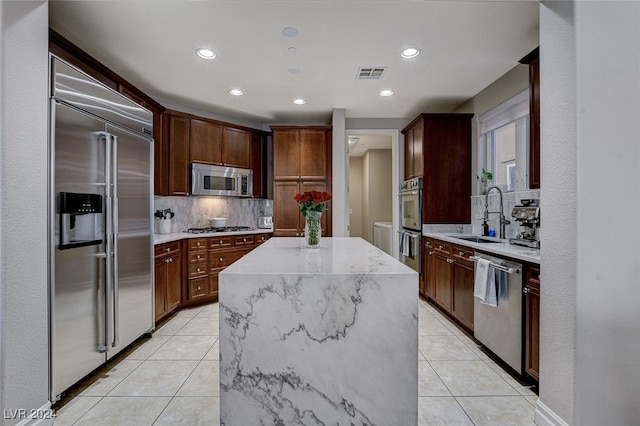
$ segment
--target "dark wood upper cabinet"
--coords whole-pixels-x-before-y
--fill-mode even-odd
[[[426,113],[420,115],[409,124],[402,132],[405,136],[405,177],[423,176],[422,206],[422,223],[470,223],[471,169],[471,119],[474,114],[436,114]],[[412,153],[408,157],[407,152]]]
[[[251,157],[252,137],[250,132],[240,129],[228,127],[224,127],[222,141],[222,164],[226,166],[230,166],[248,169],[251,167]]]
[[[163,195],[189,195],[189,151],[190,129],[190,121],[188,117],[177,115],[172,113],[167,115],[168,123],[168,132],[165,142],[168,147],[168,169],[164,169],[164,173],[168,173],[168,193]]]
[[[216,124],[208,121],[192,118],[190,120],[190,162],[197,162],[215,164],[222,164],[222,126]]]
[[[518,62],[529,65],[529,107],[530,123],[529,158],[529,188],[532,189],[540,188],[540,82],[539,59],[539,48],[536,48]]]

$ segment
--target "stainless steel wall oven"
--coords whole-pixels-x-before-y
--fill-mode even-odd
[[[421,271],[421,239],[422,221],[421,217],[422,207],[422,178],[418,177],[406,181],[401,184],[399,198],[400,196],[400,215],[401,221],[400,240],[400,260],[408,266],[419,272]]]

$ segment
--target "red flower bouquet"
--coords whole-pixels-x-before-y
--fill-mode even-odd
[[[314,211],[320,213],[324,210],[325,202],[331,199],[330,193],[317,191],[313,191],[308,191],[301,194],[296,194],[293,199],[299,204],[301,213],[306,217],[308,212]]]

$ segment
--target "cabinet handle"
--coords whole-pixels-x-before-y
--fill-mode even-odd
[[[197,258],[198,259],[200,259],[200,255],[198,253]]]
[[[165,252],[170,252],[171,249],[168,247],[166,249],[165,247]]]
[[[430,256],[434,253],[430,251],[428,253],[429,257]]]
[[[222,262],[223,260],[222,256],[221,258],[220,256],[219,261]]]
[[[198,272],[200,272],[200,268],[198,266],[197,271]]]
[[[223,244],[223,240],[220,240],[219,243],[219,245],[222,245]]]
[[[196,245],[199,246],[200,246],[200,242],[197,242]]]
[[[526,294],[529,292],[529,289],[525,287],[524,289],[523,287],[523,293]]]
[[[168,261],[170,263],[172,263],[173,259],[174,258],[169,258]]]
[[[246,242],[247,241],[245,237],[243,240],[243,242]]]
[[[463,251],[459,251],[459,256],[464,256],[464,252]]]
[[[201,290],[201,286],[197,286],[197,290],[200,291]]]
[[[439,245],[439,249],[441,250],[445,248],[444,247],[443,245]]]

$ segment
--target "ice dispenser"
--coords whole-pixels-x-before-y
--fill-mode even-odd
[[[102,209],[102,196],[98,194],[60,192],[58,209],[60,221],[59,228],[59,234],[60,240],[59,249],[66,249],[99,244],[103,242]]]

